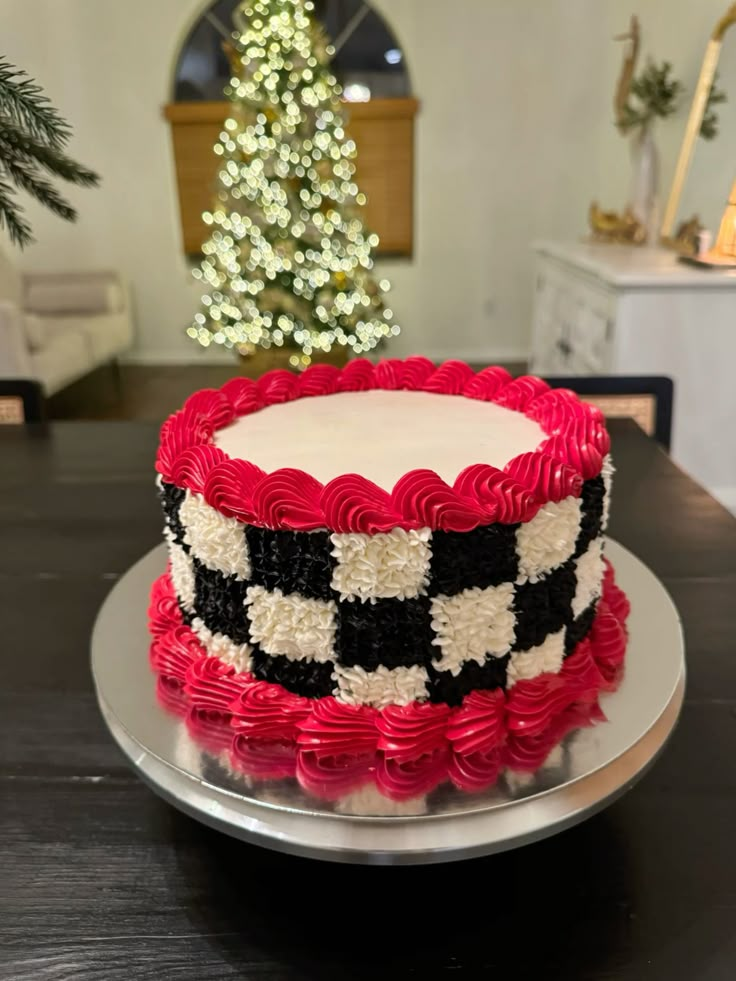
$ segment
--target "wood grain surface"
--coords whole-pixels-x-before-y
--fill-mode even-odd
[[[339,866],[284,856],[238,842],[195,823],[161,801],[134,776],[104,728],[95,703],[88,666],[89,635],[99,605],[116,578],[161,538],[152,471],[158,428],[140,423],[59,423],[40,430],[0,429],[0,614],[2,618],[0,709],[0,980],[5,981],[149,981],[267,979],[486,977],[610,981],[729,981],[736,976],[736,651],[736,521],[629,422],[611,424],[617,468],[611,534],[637,554],[663,579],[681,610],[688,644],[688,692],[681,722],[663,756],[641,783],[603,813],[554,838],[505,854],[448,866],[389,868]]]

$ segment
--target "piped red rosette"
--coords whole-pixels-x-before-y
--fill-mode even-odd
[[[218,752],[228,749],[234,767],[263,779],[296,775],[305,789],[332,800],[372,779],[383,794],[399,802],[426,793],[447,779],[460,789],[472,792],[492,785],[503,768],[531,771],[539,767],[552,749],[571,730],[603,720],[598,695],[615,689],[621,679],[627,639],[628,599],[615,582],[611,565],[607,563],[599,602],[591,630],[564,662],[561,671],[518,681],[507,690],[472,691],[458,707],[419,701],[380,709],[345,704],[330,696],[313,700],[289,692],[280,685],[261,681],[208,654],[190,627],[184,625],[179,607],[167,601],[173,596],[168,571],[153,584],[149,613],[152,631],[151,666],[158,676],[157,691],[163,707],[185,718],[190,732]]]
[[[296,775],[297,753],[295,744],[291,742],[257,739],[238,733],[232,739],[230,754],[230,761],[234,770],[245,773],[249,777],[257,779],[274,780],[291,778]]]
[[[324,755],[308,750],[301,750],[296,753],[295,775],[303,788],[323,800],[337,800],[354,791],[374,779],[375,752],[367,751],[338,755]]]
[[[476,373],[464,362],[450,360],[438,366],[422,356],[403,360],[387,359],[375,365],[365,359],[355,359],[342,369],[316,364],[299,375],[277,368],[255,381],[237,377],[218,389],[207,389],[194,394],[162,427],[156,468],[163,480],[201,495],[221,514],[262,527],[303,531],[325,528],[331,531],[373,534],[397,528],[425,528],[462,532],[496,522],[510,523],[530,520],[544,504],[580,495],[583,481],[599,475],[610,444],[602,413],[567,390],[553,390],[542,380],[531,375],[514,379],[503,369],[491,366]],[[523,414],[539,424],[546,436],[534,452],[515,456],[502,470],[481,462],[467,467],[450,485],[432,470],[412,470],[403,475],[391,489],[383,489],[356,474],[343,474],[323,484],[303,470],[287,468],[268,473],[246,461],[232,458],[214,445],[216,431],[240,417],[295,399],[379,389],[419,391],[491,402]]]

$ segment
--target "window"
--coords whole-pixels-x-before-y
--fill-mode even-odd
[[[412,252],[413,224],[414,118],[418,103],[412,98],[404,50],[385,22],[364,0],[316,0],[316,16],[322,21],[337,50],[332,68],[343,86],[350,133],[358,146],[356,179],[368,198],[366,223],[381,239],[379,253],[406,255]],[[217,0],[207,8],[192,27],[180,51],[175,69],[174,101],[165,107],[165,116],[171,123],[184,251],[196,255],[206,234],[200,215],[211,206],[216,160],[212,151],[229,109],[221,94],[231,74],[222,45],[233,29],[233,14],[240,0]]]

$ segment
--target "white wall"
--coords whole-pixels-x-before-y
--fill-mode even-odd
[[[392,304],[405,331],[392,345],[392,352],[499,359],[524,356],[528,349],[531,293],[530,242],[539,237],[573,238],[584,232],[588,204],[593,197],[611,209],[623,206],[628,178],[628,147],[613,128],[611,101],[621,53],[611,36],[625,29],[633,6],[644,24],[644,49],[673,62],[678,76],[693,89],[709,32],[728,4],[720,0],[530,0],[375,0],[402,42],[421,108],[417,132],[417,218],[415,259],[382,262],[380,270],[394,281]],[[0,17],[4,53],[35,76],[74,125],[73,153],[104,176],[101,190],[70,192],[81,213],[80,223],[70,227],[37,207],[28,207],[40,242],[18,257],[24,269],[52,269],[115,265],[133,286],[138,322],[137,356],[150,361],[194,360],[203,355],[183,334],[199,298],[181,251],[169,131],[160,109],[169,98],[175,53],[193,17],[206,5],[196,0],[3,0]],[[713,146],[701,145],[684,206],[716,224],[736,170],[736,31],[727,40],[720,76],[733,101],[722,111],[724,133]],[[660,126],[664,194],[668,187],[687,113]]]

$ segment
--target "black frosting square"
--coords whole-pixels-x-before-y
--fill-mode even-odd
[[[565,638],[565,656],[570,655],[573,651],[578,643],[585,638],[591,629],[595,617],[597,606],[597,599],[587,607],[567,628]]]
[[[469,532],[435,531],[432,535],[431,543],[432,553],[429,588],[430,595],[452,595],[473,587],[485,588],[516,580],[519,569],[519,561],[516,549],[516,531],[519,524],[493,524],[479,527]]]
[[[499,658],[488,656],[482,665],[472,660],[465,663],[457,676],[448,671],[439,671],[430,664],[428,671],[429,680],[427,686],[430,701],[456,706],[461,704],[463,697],[474,690],[491,690],[505,687],[507,666],[510,658],[508,654]]]
[[[266,682],[280,684],[290,692],[307,697],[318,698],[330,695],[335,685],[333,677],[334,663],[330,661],[322,663],[311,660],[292,660],[283,655],[268,655],[256,647],[252,655],[252,666],[251,671],[255,678]]]
[[[334,562],[331,553],[331,544],[328,532],[296,532],[285,530],[271,530],[248,525],[246,529],[246,538],[250,555],[252,582],[272,591],[278,588],[284,593],[297,593],[307,598],[333,599],[331,584]]]
[[[196,614],[189,611],[185,609],[179,600],[177,599],[178,604],[183,624],[187,626],[191,626],[195,618]]]
[[[369,672],[381,665],[391,668],[427,663],[433,654],[430,605],[428,596],[402,600],[394,599],[379,599],[374,602],[339,601],[335,642],[335,650],[339,663],[348,666],[359,665]]]
[[[548,635],[556,632],[572,621],[572,604],[577,584],[574,562],[570,560],[537,582],[528,582],[516,586],[513,604],[516,619],[514,651],[525,651],[542,643]]]
[[[158,492],[167,525],[174,537],[174,541],[189,552],[189,547],[184,541],[185,530],[179,517],[180,506],[185,496],[186,491],[173,484],[162,481]]]
[[[604,478],[600,475],[584,482],[581,495],[581,525],[574,554],[576,558],[583,554],[587,549],[592,540],[596,538],[601,532],[605,491]]]
[[[201,618],[208,630],[225,634],[237,644],[250,642],[249,624],[244,603],[249,582],[225,576],[220,572],[209,569],[193,557],[195,585],[195,615]]]

